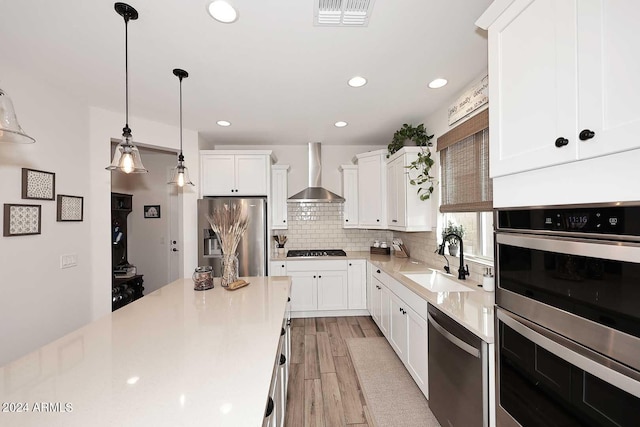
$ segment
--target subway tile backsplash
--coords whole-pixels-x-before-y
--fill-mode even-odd
[[[368,251],[374,240],[386,241],[391,246],[393,232],[386,230],[376,230],[346,229],[342,228],[343,222],[343,203],[289,203],[288,208],[288,230],[274,232],[274,234],[286,234],[288,238],[286,249],[342,249],[346,251]]]

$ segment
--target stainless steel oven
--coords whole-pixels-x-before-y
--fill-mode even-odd
[[[640,426],[640,203],[619,203],[584,206],[560,206],[518,209],[500,209],[496,211],[496,291],[497,313],[496,380],[497,426]]]

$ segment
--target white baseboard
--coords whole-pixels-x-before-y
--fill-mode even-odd
[[[368,310],[364,309],[359,309],[357,310],[340,310],[318,311],[291,311],[291,318],[303,318],[326,317],[331,317],[354,316],[369,316],[370,314]]]

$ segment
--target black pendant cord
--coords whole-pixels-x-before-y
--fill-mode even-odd
[[[126,105],[125,106],[126,122],[124,132],[130,134],[131,132],[128,123],[128,97],[129,93],[128,88],[128,23],[129,19],[125,14],[124,18],[125,24],[125,93],[125,101]]]
[[[183,77],[179,75],[180,101],[180,153],[180,157],[183,157],[183,152],[182,148],[183,144],[183,128],[182,97],[182,81]]]

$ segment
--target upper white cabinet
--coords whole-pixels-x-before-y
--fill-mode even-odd
[[[272,165],[271,194],[271,213],[272,229],[287,229],[287,209],[288,187],[288,175],[289,165]]]
[[[417,176],[418,172],[407,168],[417,157],[421,147],[405,147],[395,153],[388,159],[387,168],[387,220],[389,229],[401,231],[430,231],[432,227],[432,199],[422,201],[417,193],[418,187],[409,183],[412,177]]]
[[[640,147],[637,137],[640,127],[640,78],[640,59],[634,54],[640,35],[640,29],[634,20],[640,13],[640,2],[632,0],[516,0],[488,27],[491,152],[491,176],[495,177],[604,155]]]
[[[339,168],[342,173],[342,182],[343,192],[342,194],[345,199],[343,206],[343,228],[357,228],[359,220],[358,217],[358,165],[343,165]]]
[[[386,150],[377,150],[357,155],[358,171],[358,223],[361,228],[380,229],[387,229],[386,206]]]
[[[271,151],[251,151],[202,150],[200,154],[201,188],[202,196],[264,196],[268,194],[270,178]]]

